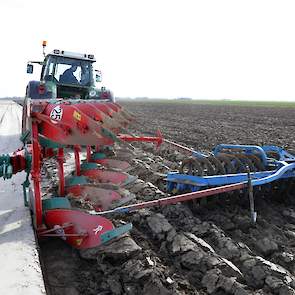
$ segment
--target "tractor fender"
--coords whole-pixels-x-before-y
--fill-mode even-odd
[[[52,91],[48,91],[48,86],[47,88],[45,83],[44,87],[44,91],[42,92],[39,91],[40,83],[41,85],[40,81],[30,81],[27,86],[26,91],[26,97],[33,99],[48,99],[52,98]]]

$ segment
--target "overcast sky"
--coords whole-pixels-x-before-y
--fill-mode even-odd
[[[26,74],[26,61],[42,57],[42,40],[48,40],[48,50],[59,49],[95,54],[98,63],[97,68],[102,70],[105,85],[111,89],[116,96],[127,97],[145,96],[166,98],[185,97],[204,99],[260,99],[277,100],[284,99],[295,100],[295,1],[247,0],[205,0],[201,1],[195,0],[92,0],[70,1],[14,0],[0,0],[0,24],[1,36],[0,59],[1,63],[0,76],[0,96],[24,96],[25,86],[32,76]]]

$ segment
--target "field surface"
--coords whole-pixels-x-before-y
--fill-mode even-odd
[[[281,146],[287,148],[295,148],[295,139],[291,136],[295,130],[295,111],[294,104],[290,103],[290,107],[286,107],[284,104],[274,103],[277,107],[269,107],[261,106],[261,102],[247,102],[245,107],[242,102],[225,102],[226,105],[220,103],[220,106],[216,101],[206,104],[199,101],[195,102],[171,102],[161,101],[157,102],[120,102],[129,110],[135,114],[139,123],[142,124],[141,132],[147,131],[153,133],[158,129],[162,132],[164,137],[190,146],[198,150],[210,150],[216,145],[221,143],[270,145],[272,144]],[[270,103],[263,103],[266,105],[272,104]],[[257,107],[254,106],[258,103]]]
[[[212,204],[206,205],[189,203],[143,210],[129,215],[116,216],[114,222],[118,224],[122,222],[132,222],[135,228],[127,235],[104,247],[81,251],[73,250],[60,240],[49,240],[41,243],[41,254],[48,293],[56,295],[63,294],[118,294],[142,294],[146,295],[163,294],[231,294],[235,295],[252,294],[273,294],[284,295],[295,294],[295,214],[294,201],[291,196],[278,193],[265,192],[255,198],[255,209],[258,215],[256,224],[251,224],[248,200],[244,195],[222,196]],[[133,127],[133,133],[154,134],[159,128],[165,138],[192,147],[196,150],[208,152],[216,145],[221,143],[244,144],[272,144],[281,146],[289,150],[295,150],[295,109],[290,107],[277,108],[234,105],[209,105],[184,103],[119,102],[137,117],[137,122]],[[185,156],[164,145],[158,151],[149,144],[137,144],[134,152],[127,159],[133,167],[128,173],[139,177],[138,181],[125,188],[136,195],[136,202],[155,199],[166,195],[157,175],[177,169]],[[49,188],[55,186],[54,179],[47,180]],[[53,169],[49,163],[47,167],[48,173]]]

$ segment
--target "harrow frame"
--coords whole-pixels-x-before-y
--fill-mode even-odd
[[[211,187],[228,185],[237,183],[246,182],[250,175],[253,186],[262,186],[278,180],[293,178],[295,177],[295,156],[286,151],[282,147],[267,145],[263,146],[247,145],[240,145],[220,144],[215,147],[212,152],[213,156],[217,157],[222,154],[225,155],[233,156],[238,152],[242,152],[245,156],[249,155],[257,157],[260,161],[265,171],[246,172],[239,172],[234,174],[210,175],[203,176],[182,174],[178,172],[171,172],[167,174],[167,189],[169,192],[196,191]],[[189,153],[196,159],[207,159],[209,156],[169,141],[168,143]],[[276,158],[268,156],[275,154]],[[249,166],[245,166],[246,170],[248,170]],[[230,161],[235,161],[234,157]]]

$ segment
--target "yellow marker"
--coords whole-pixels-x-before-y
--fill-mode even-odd
[[[76,239],[76,242],[77,246],[80,246],[83,240],[84,239]]]
[[[73,114],[73,116],[76,120],[81,121],[81,114],[75,110]]]

